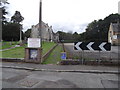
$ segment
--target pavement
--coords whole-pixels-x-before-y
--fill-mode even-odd
[[[12,47],[4,49],[0,49],[0,51],[4,51],[9,50],[17,47],[15,46]]]
[[[6,68],[21,69],[25,70],[38,71],[44,71],[59,72],[74,72],[89,73],[108,73],[119,74],[120,72],[118,70],[118,66],[107,66],[93,65],[60,65],[48,64],[44,65],[46,64],[36,64],[32,63],[18,62],[2,62],[1,68],[2,66],[2,68]]]
[[[119,76],[118,67],[102,66],[97,66],[79,65],[51,65],[53,64],[45,65],[29,63],[11,62],[1,62],[0,68],[1,66],[2,70],[2,88],[118,88],[119,84],[118,86],[119,79],[118,78]]]

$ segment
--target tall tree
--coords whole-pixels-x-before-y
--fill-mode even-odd
[[[20,39],[20,24],[14,23],[10,23],[9,21],[9,23],[3,26],[3,29],[2,34],[3,40],[8,41],[12,41],[10,40],[17,41]],[[23,31],[22,33],[22,39],[23,37]]]
[[[7,0],[0,0],[0,9],[2,13],[0,13],[2,17],[1,20],[2,18],[2,25],[6,24],[7,22],[5,15],[9,13],[6,11],[6,5],[10,3],[7,2]]]
[[[11,17],[11,21],[13,21],[13,23],[19,23],[23,21],[24,20],[24,16],[23,18],[21,14],[19,11],[15,11],[15,14]]]
[[[25,33],[25,37],[29,38],[31,33],[31,29],[28,29]]]

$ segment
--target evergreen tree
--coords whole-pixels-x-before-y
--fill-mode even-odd
[[[19,23],[23,21],[24,20],[24,16],[23,18],[21,14],[19,11],[15,11],[15,14],[11,17],[11,21],[13,21],[13,23]]]

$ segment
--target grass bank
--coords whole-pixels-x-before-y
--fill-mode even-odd
[[[20,46],[22,47],[18,47],[8,50],[4,51],[0,51],[0,54],[2,54],[2,56],[0,56],[0,58],[24,58],[25,56],[25,47],[27,46]],[[44,54],[48,52],[55,44],[56,46],[56,43],[52,42],[43,42],[42,45],[43,50],[42,54]]]
[[[56,45],[56,43],[52,42],[43,42],[42,45],[43,52],[42,53],[43,55],[49,51],[52,47]]]
[[[58,45],[52,52],[48,57],[46,60],[43,60],[45,61],[41,64],[57,64],[58,61],[61,61],[61,52],[63,52],[63,49],[61,45]]]
[[[24,51],[25,47],[15,47],[17,48],[9,49],[11,50],[2,51],[2,58],[24,58],[25,50]]]
[[[0,49],[4,49],[12,47],[18,44],[20,42],[16,41],[2,41],[4,42],[0,42]]]

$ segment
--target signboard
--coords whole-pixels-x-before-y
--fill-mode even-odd
[[[113,35],[113,39],[117,39],[117,35]]]
[[[37,60],[38,53],[37,49],[31,49],[29,50],[30,56],[29,54],[29,59],[36,60]]]
[[[62,52],[61,55],[61,60],[66,60],[66,52]]]
[[[36,63],[42,63],[42,49],[40,48],[25,48],[25,60],[24,58],[25,62]]]
[[[77,50],[89,50],[93,51],[97,50],[102,51],[110,51],[111,49],[111,43],[103,42],[78,42],[74,43],[74,49]]]
[[[40,38],[28,38],[28,47],[31,48],[37,48],[41,47]]]

